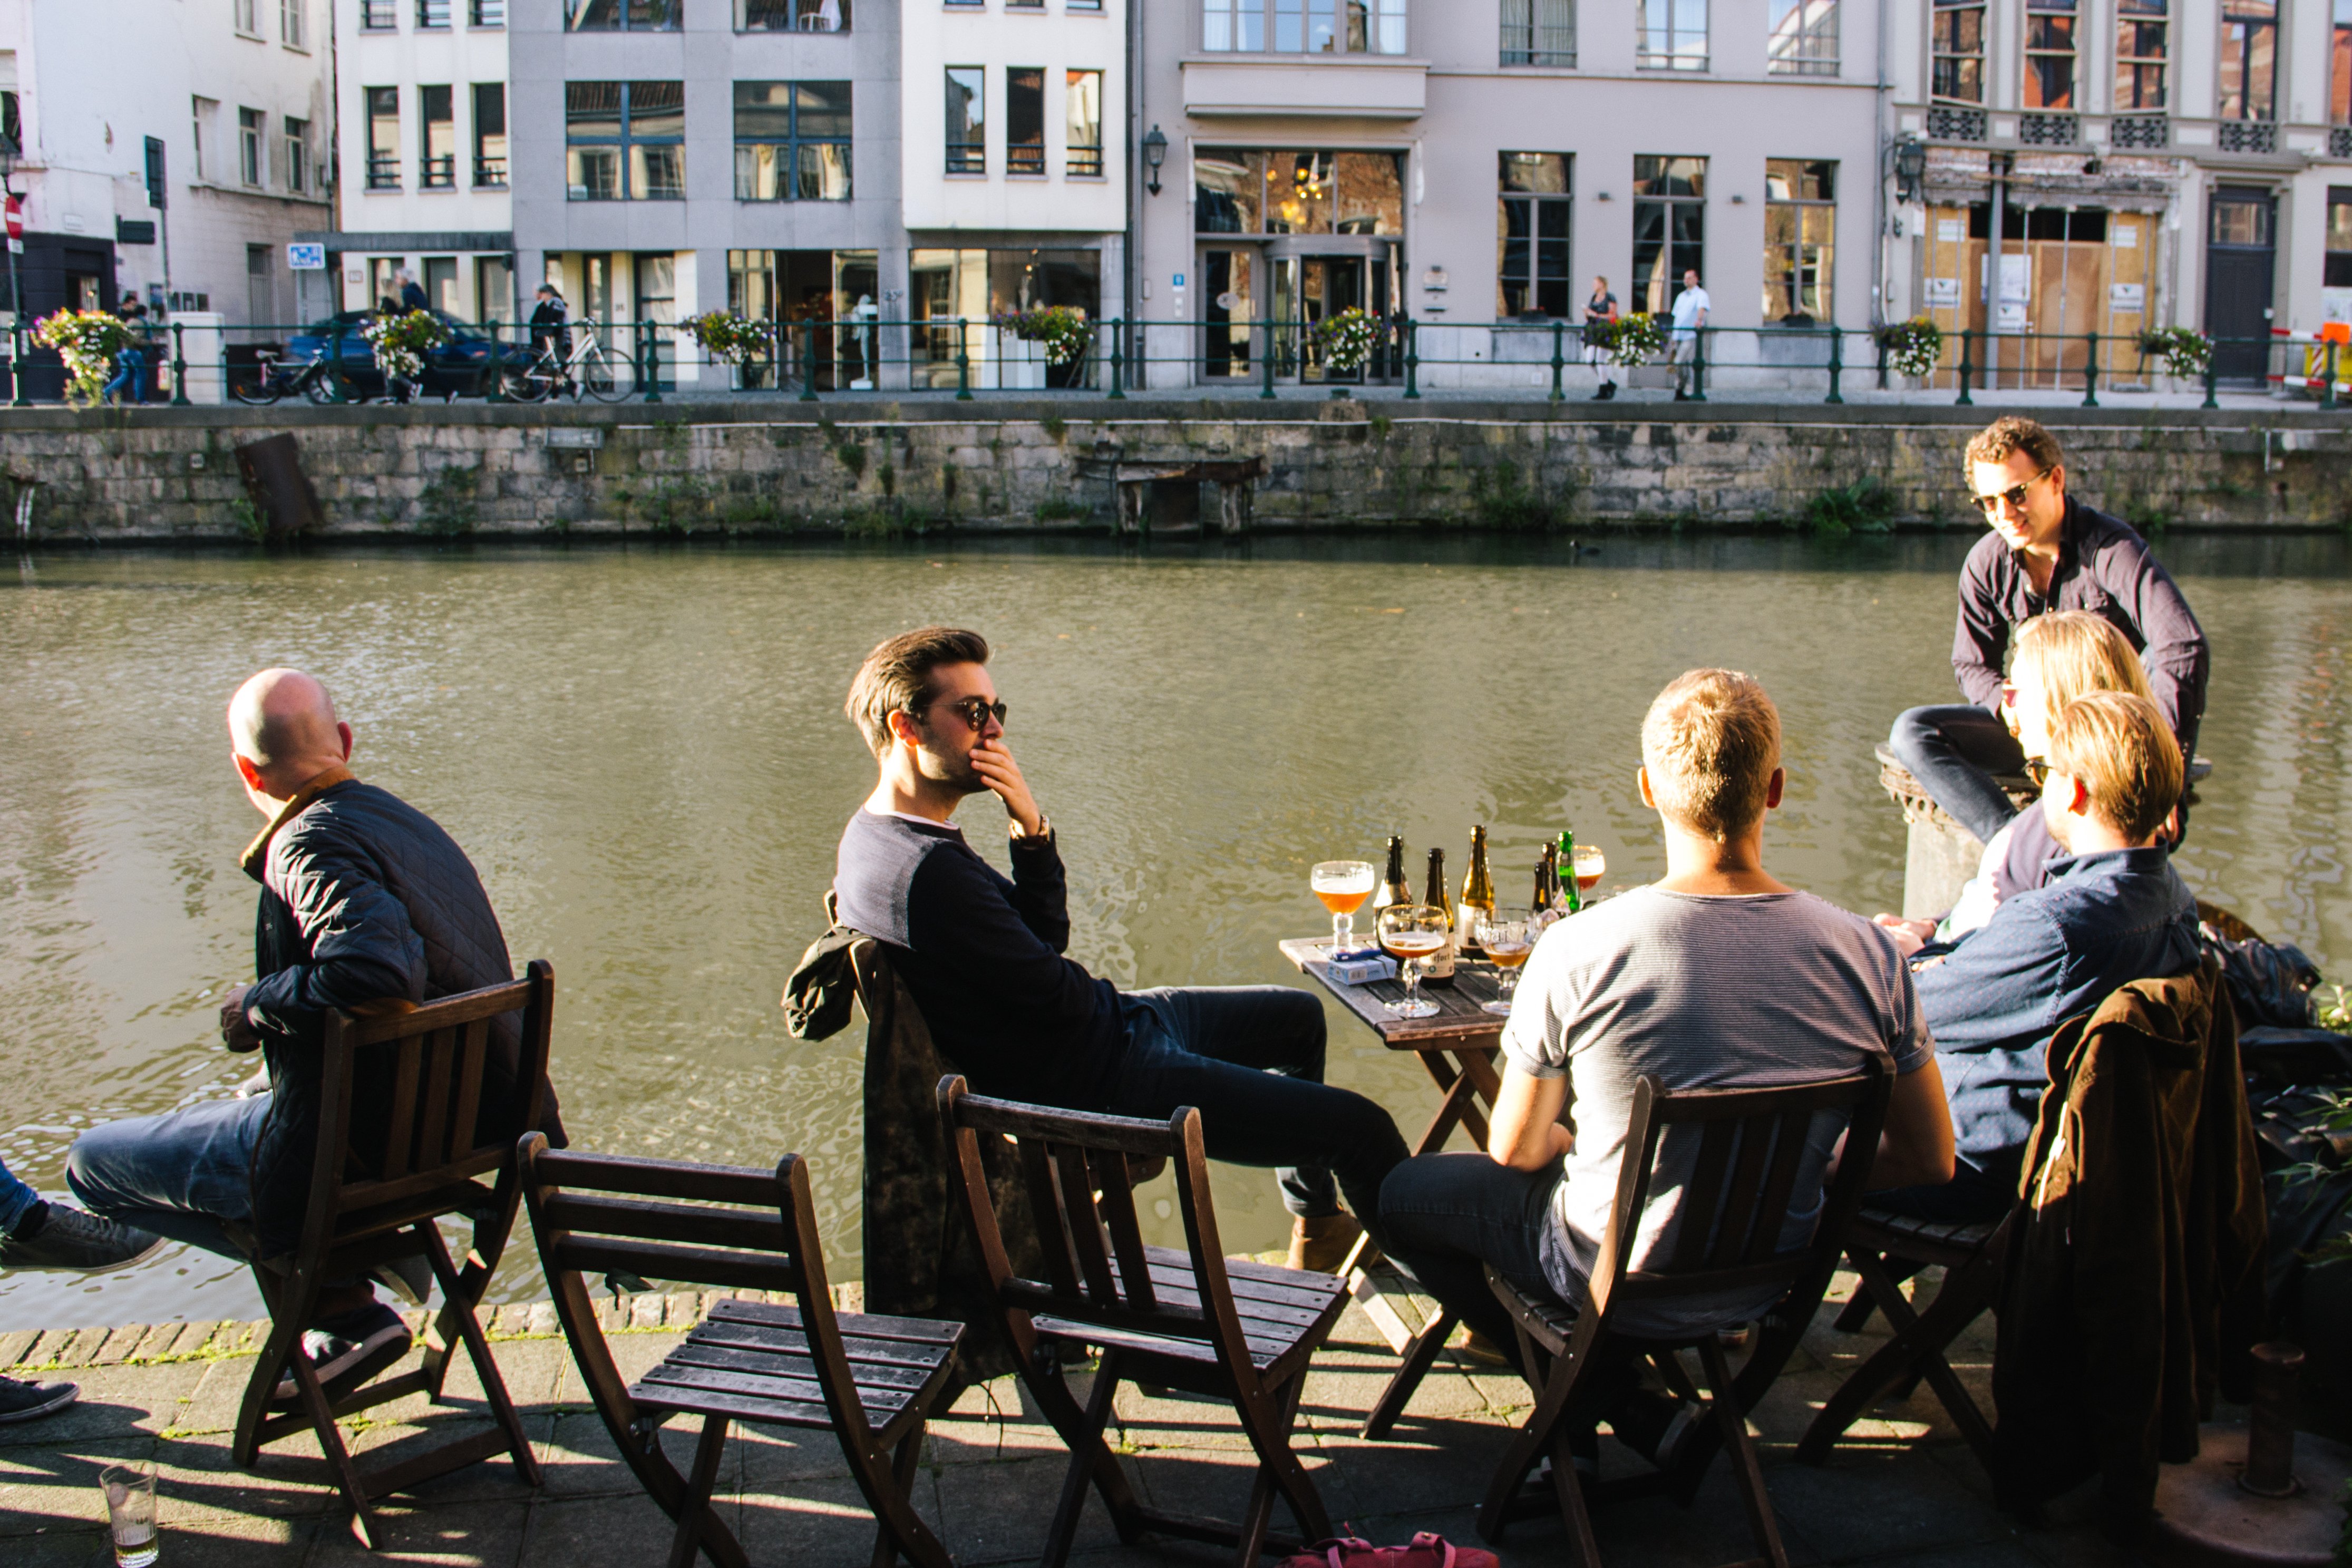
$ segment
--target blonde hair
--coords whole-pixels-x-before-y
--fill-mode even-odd
[[[988,643],[978,632],[934,625],[900,634],[877,645],[862,663],[845,702],[845,714],[861,731],[877,759],[887,754],[892,739],[889,714],[901,711],[918,715],[936,692],[930,678],[935,668],[950,664],[985,664],[991,655]]]
[[[1697,669],[1677,677],[1653,701],[1642,727],[1643,758],[1654,799],[1662,814],[1676,826],[1723,843],[1754,825],[1763,814],[1769,779],[1780,758],[1780,727],[1776,708],[1758,681],[1744,673],[1719,669]]]
[[[2159,709],[2147,697],[2125,692],[2101,691],[2081,695],[2057,713],[2052,721],[2048,767],[2084,784],[2095,815],[2135,843],[2145,842],[2165,823],[2183,792],[2184,770],[2179,745]]]
[[[2117,691],[2154,700],[2140,658],[2120,632],[2100,615],[2084,611],[2056,611],[2028,619],[2019,632],[2011,674],[2031,660],[2036,685],[2048,713],[2054,715],[2075,699],[2095,691]]]

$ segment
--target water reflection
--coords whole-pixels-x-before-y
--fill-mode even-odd
[[[787,1147],[812,1155],[836,1268],[856,1270],[858,1039],[791,1042],[775,1003],[784,975],[814,934],[841,822],[870,786],[871,763],[839,709],[850,671],[879,637],[934,619],[986,629],[1015,721],[1009,737],[1064,839],[1078,957],[1124,985],[1292,980],[1272,944],[1320,926],[1305,869],[1329,855],[1373,856],[1389,831],[1461,859],[1473,821],[1489,822],[1498,882],[1520,896],[1538,842],[1566,822],[1609,849],[1612,885],[1657,875],[1661,851],[1631,786],[1637,720],[1651,694],[1690,664],[1722,662],[1758,674],[1782,704],[1792,785],[1768,841],[1776,873],[1855,909],[1898,906],[1903,832],[1869,755],[1900,707],[1947,697],[1954,577],[1967,538],[1908,537],[1828,545],[1771,538],[1607,539],[1579,559],[1565,541],[1289,540],[1135,552],[1069,542],[845,548],[38,556],[0,598],[0,652],[17,690],[0,787],[0,1056],[11,1088],[0,1156],[50,1190],[75,1128],[224,1092],[243,1072],[211,1040],[218,988],[249,973],[254,891],[234,862],[257,823],[228,771],[221,705],[254,667],[295,662],[329,680],[358,730],[360,771],[431,810],[475,856],[519,956],[551,956],[559,976],[555,1063],[573,1131],[590,1147],[765,1165]],[[2352,949],[2343,873],[2347,560],[2340,539],[2176,538],[2162,546],[2215,640],[2217,665],[2202,747],[2220,765],[2181,863],[2193,884],[2326,963]],[[179,1252],[133,1277],[0,1279],[0,1327],[257,1313],[250,1284],[217,1260]],[[1416,1132],[1432,1103],[1418,1069],[1335,1017],[1334,1078],[1377,1095]],[[1217,1193],[1232,1246],[1275,1246],[1283,1224],[1269,1178],[1224,1171]],[[502,1291],[533,1293],[527,1244],[503,1273]],[[992,800],[966,810],[993,845]]]

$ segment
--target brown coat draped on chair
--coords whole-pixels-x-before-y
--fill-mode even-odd
[[[2051,1082],[2023,1166],[2026,1211],[2011,1239],[2001,1295],[1995,1369],[1997,1480],[2005,1503],[2028,1509],[2099,1474],[2105,1528],[2119,1540],[2135,1540],[2151,1520],[2158,1464],[2192,1458],[2220,1380],[2240,1385],[2248,1349],[2263,1330],[2266,1210],[2238,1054],[2236,1023],[2210,956],[2198,971],[2130,984],[2061,1029],[2047,1050]]]

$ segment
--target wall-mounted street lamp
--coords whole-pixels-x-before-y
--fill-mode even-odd
[[[1927,148],[1916,136],[1906,136],[1895,146],[1893,159],[1896,185],[1897,204],[1914,204],[1922,199],[1922,185],[1927,161]]]
[[[1159,126],[1155,122],[1142,142],[1142,149],[1150,176],[1148,190],[1154,195],[1161,193],[1160,172],[1166,159],[1168,141]]]

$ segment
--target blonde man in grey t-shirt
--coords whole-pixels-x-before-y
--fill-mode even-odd
[[[1529,961],[1503,1037],[1504,1071],[1486,1154],[1417,1156],[1390,1173],[1381,1192],[1386,1249],[1476,1332],[1497,1343],[1511,1337],[1508,1319],[1484,1282],[1488,1262],[1518,1285],[1580,1304],[1608,1220],[1637,1076],[1652,1073],[1670,1091],[1807,1082],[1850,1072],[1871,1052],[1887,1053],[1898,1074],[1872,1175],[1874,1187],[1948,1181],[1954,1135],[1930,1040],[1906,967],[1885,934],[1860,917],[1779,883],[1762,868],[1762,824],[1784,789],[1778,714],[1759,683],[1736,671],[1692,670],[1654,701],[1642,728],[1641,797],[1659,814],[1667,852],[1667,876],[1549,928]],[[1638,1226],[1632,1265],[1671,1244],[1682,1187],[1671,1169],[1693,1155],[1668,1144],[1661,1156],[1667,1168]],[[1664,1334],[1742,1322],[1769,1302],[1743,1297],[1646,1321],[1628,1312],[1621,1326]],[[1808,1234],[1843,1129],[1824,1117],[1807,1175],[1812,1207],[1791,1221],[1790,1242]],[[1621,1379],[1600,1379],[1588,1416],[1599,1420],[1631,1385],[1631,1366]]]

